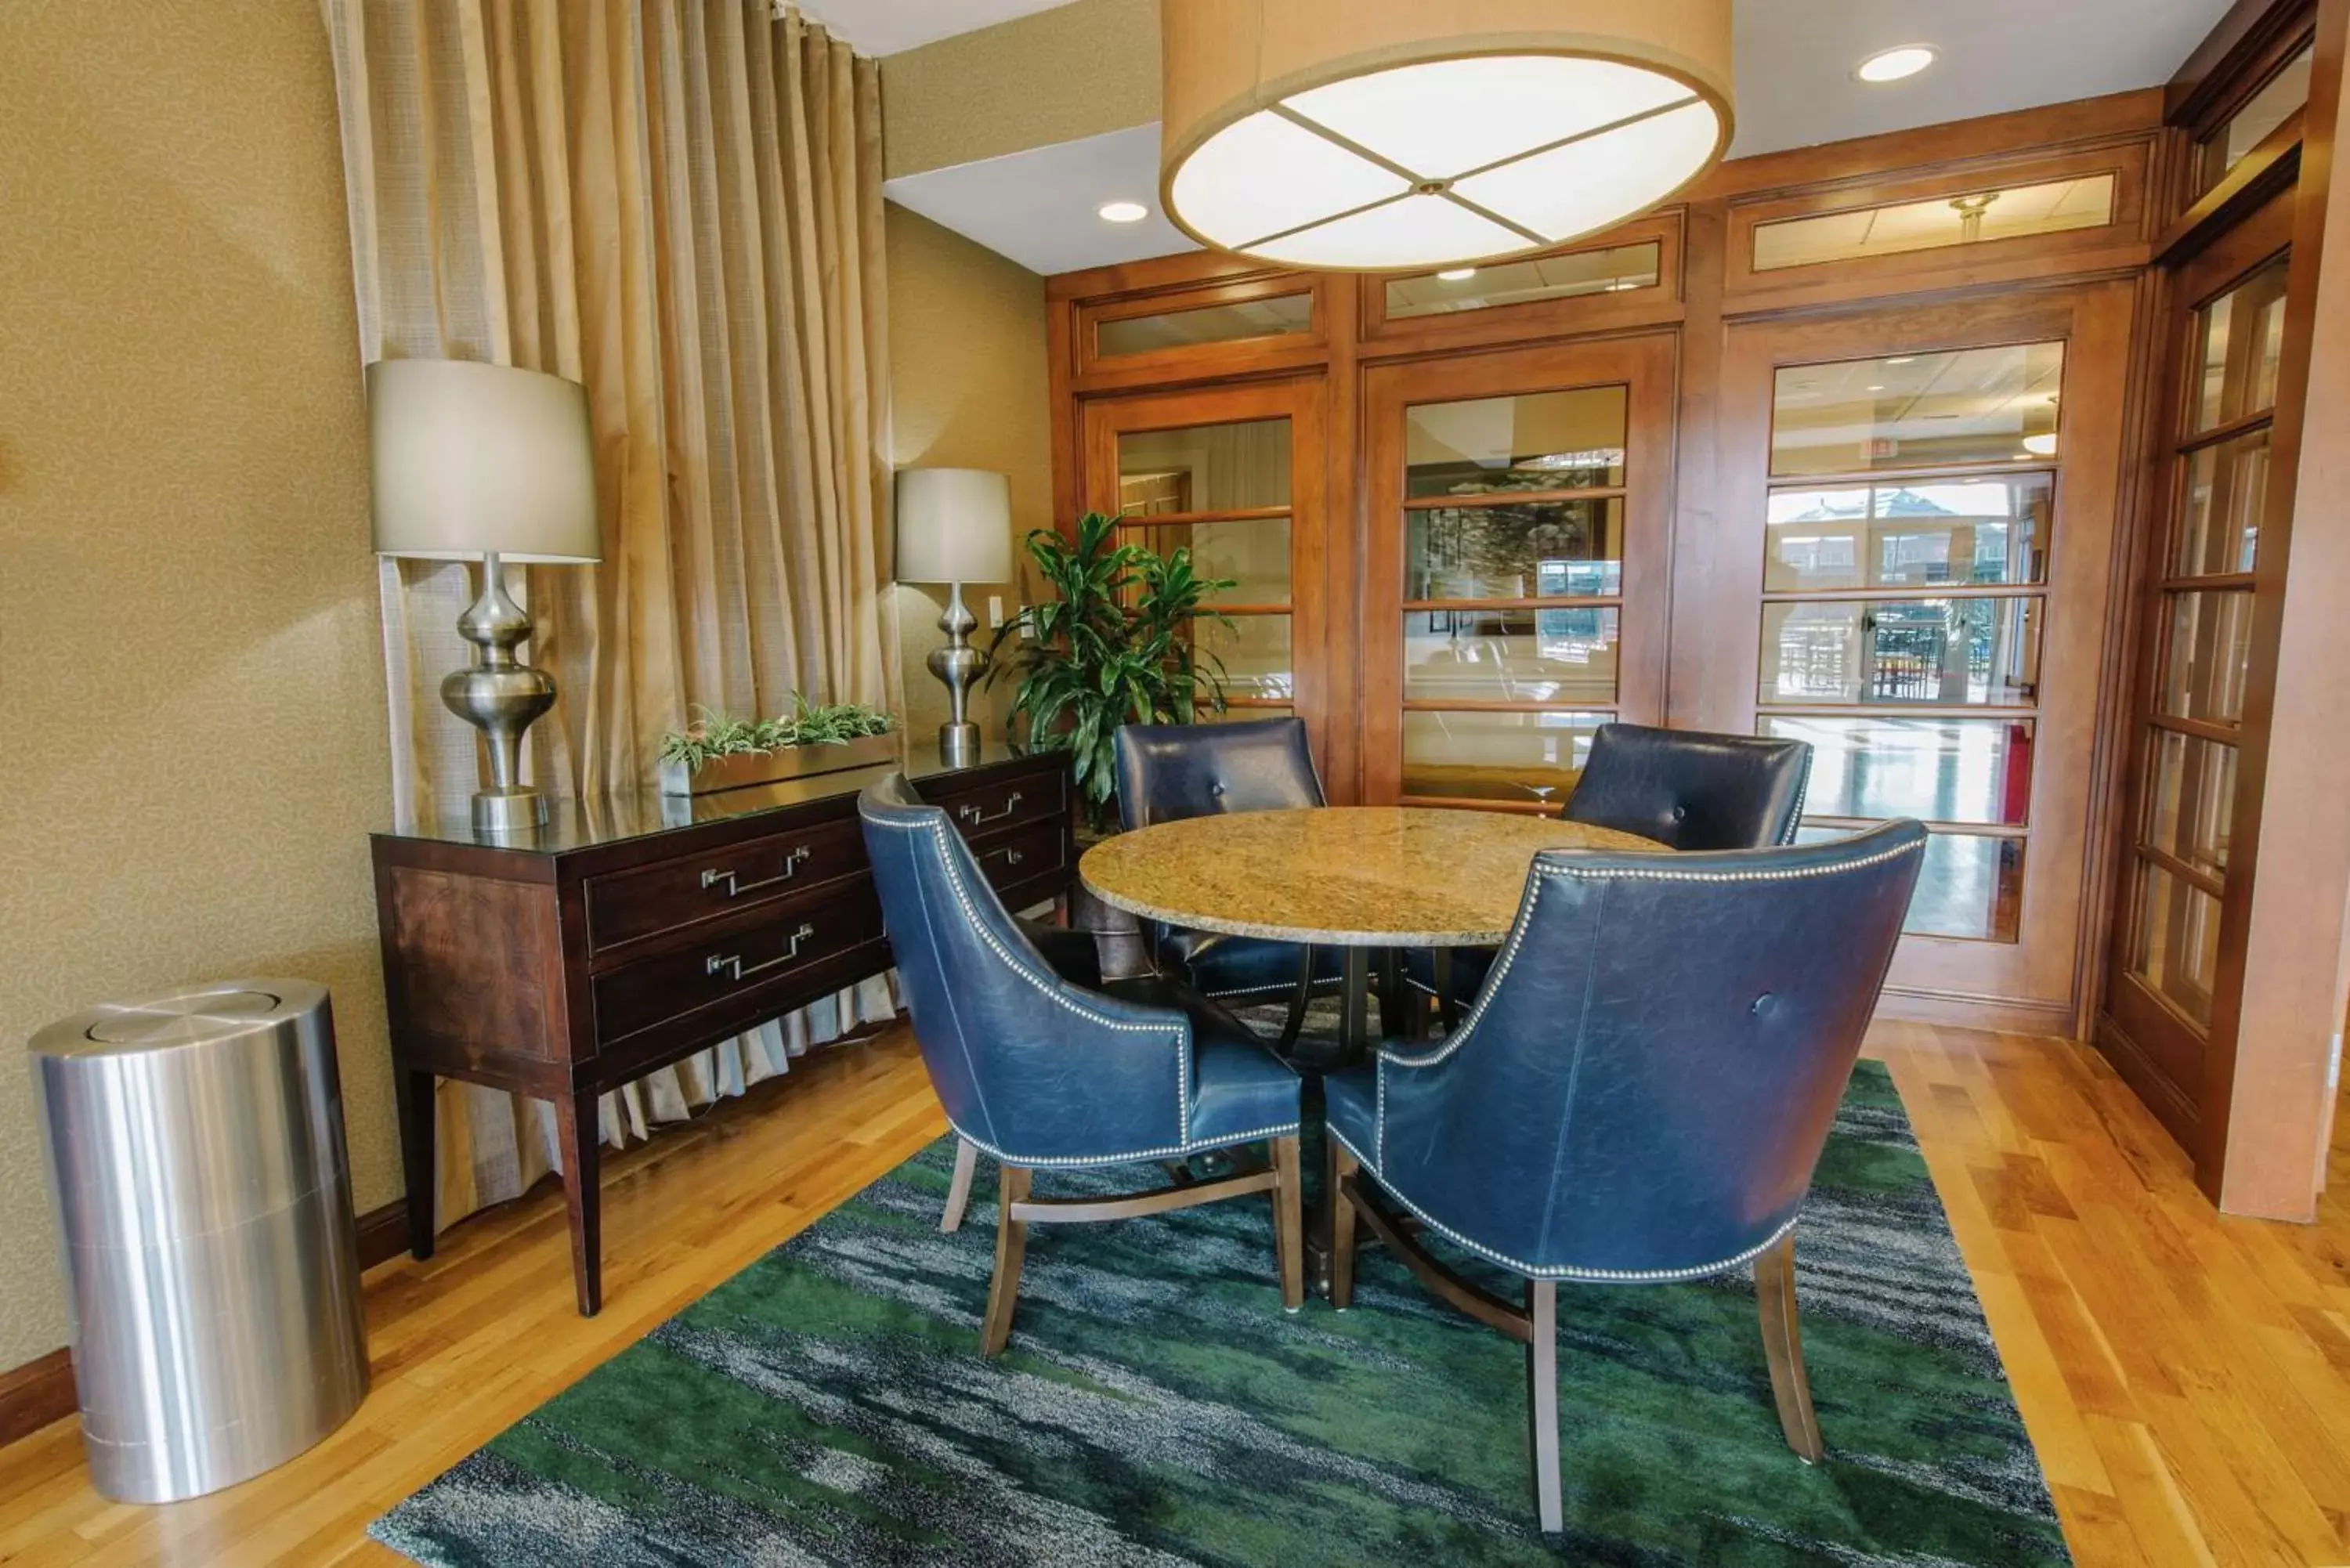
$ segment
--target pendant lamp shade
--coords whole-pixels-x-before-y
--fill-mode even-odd
[[[1163,0],[1162,210],[1202,244],[1289,266],[1348,271],[1414,270],[1503,258],[1607,230],[1666,202],[1720,161],[1733,133],[1731,0]]]

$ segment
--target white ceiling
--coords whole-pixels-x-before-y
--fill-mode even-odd
[[[1731,155],[1747,156],[2158,85],[2168,80],[2228,8],[2229,0],[1737,0],[1737,137]],[[889,182],[888,196],[1040,273],[1073,270],[1193,248],[1155,212],[1143,224],[1110,225],[1096,215],[1101,203],[1124,198],[1156,206],[1158,136],[1156,124]],[[1043,9],[1061,0],[802,0],[810,13],[835,20],[858,47],[880,55]],[[1929,43],[1941,56],[1929,70],[1905,82],[1872,87],[1852,78],[1858,61],[1888,47]]]

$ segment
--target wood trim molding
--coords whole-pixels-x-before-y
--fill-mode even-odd
[[[2238,0],[2190,55],[2164,90],[2166,120],[2202,130],[2231,110],[2272,63],[2270,57],[2289,38],[2309,28],[2317,7],[2314,0]]]
[[[0,1449],[77,1412],[78,1401],[69,1347],[60,1347],[29,1363],[0,1374]],[[358,1216],[356,1223],[359,1258],[362,1272],[401,1254],[406,1248],[404,1199],[399,1199]]]

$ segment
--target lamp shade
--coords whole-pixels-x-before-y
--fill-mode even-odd
[[[1162,206],[1172,221],[1204,244],[1294,267],[1388,272],[1500,259],[1609,229],[1665,202],[1721,160],[1733,131],[1731,0],[1163,0]]]
[[[979,470],[938,468],[901,470],[896,476],[896,580],[910,583],[998,583],[1013,577],[1008,480],[1004,474]]]
[[[519,563],[588,563],[601,559],[591,431],[585,390],[578,383],[533,371],[468,361],[397,358],[367,366],[374,550],[380,555],[469,559],[491,554]]]

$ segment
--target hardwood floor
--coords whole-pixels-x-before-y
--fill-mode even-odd
[[[2095,1054],[2059,1043],[1888,1023],[1872,1035],[1872,1051],[1891,1064],[1973,1273],[2083,1568],[2350,1563],[2350,1216],[2337,1196],[2312,1229],[2218,1219],[2194,1188],[2186,1160]],[[245,1487],[163,1510],[111,1505],[89,1490],[71,1420],[0,1450],[0,1565],[234,1564],[240,1567],[401,1562],[363,1538],[368,1521],[612,1354],[944,1130],[908,1036],[898,1030],[866,1046],[803,1062],[787,1076],[608,1163],[606,1179],[607,1308],[596,1321],[574,1315],[563,1205],[551,1188],[452,1231],[432,1263],[395,1261],[367,1281],[375,1388],[358,1417],[313,1451]],[[2350,1192],[2350,1143],[2337,1127],[2335,1193]]]

